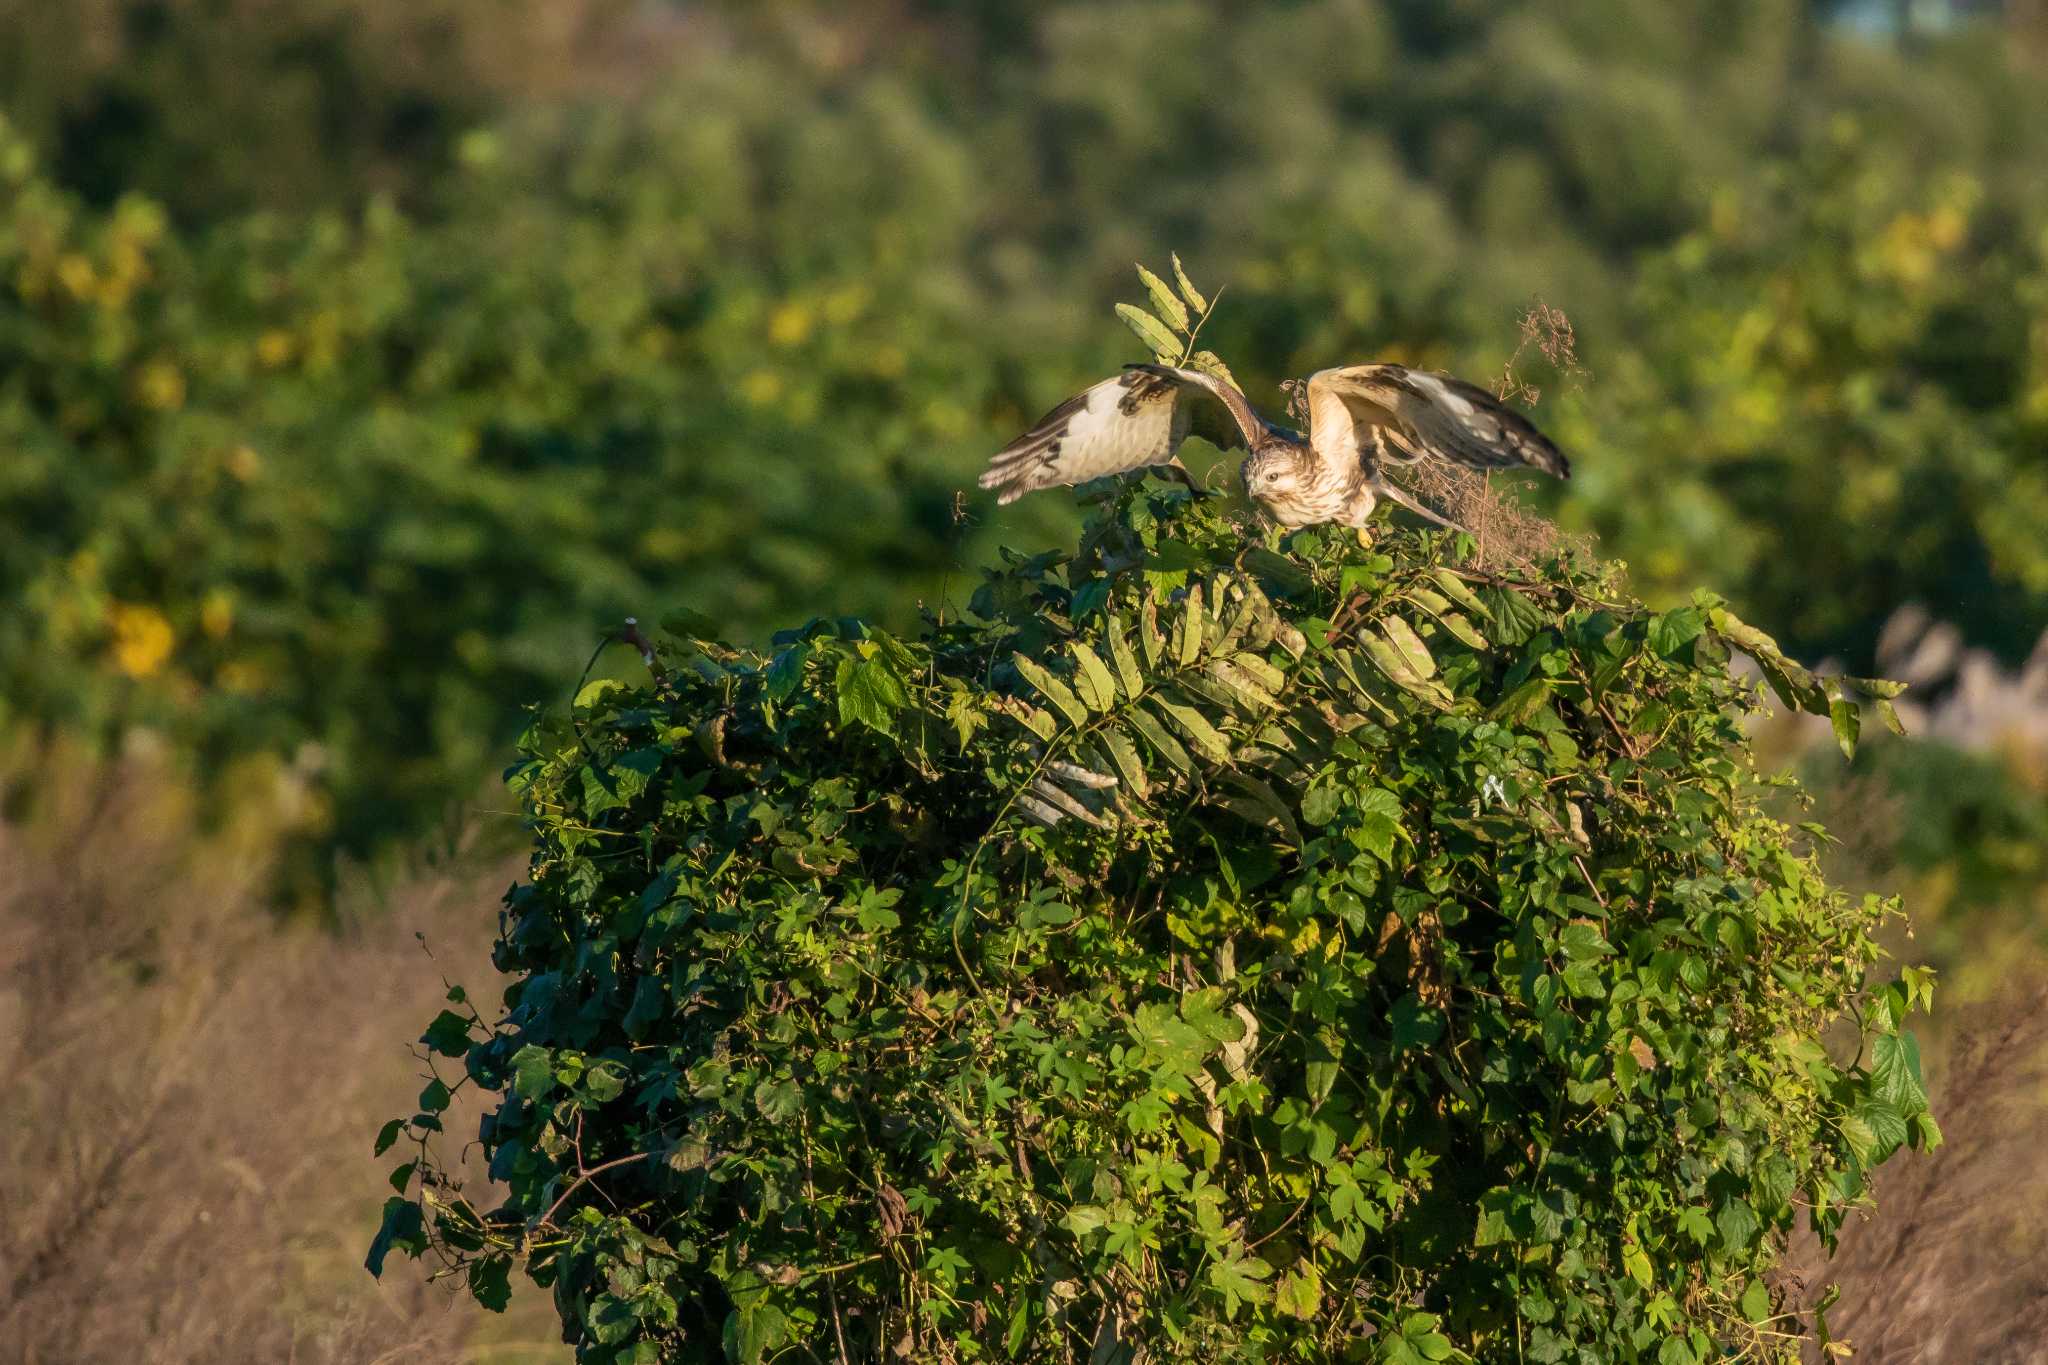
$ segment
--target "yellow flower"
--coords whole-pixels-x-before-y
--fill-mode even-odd
[[[84,299],[93,292],[96,284],[96,275],[91,260],[81,253],[66,253],[59,261],[56,272],[59,280],[75,298]]]
[[[112,650],[116,666],[131,678],[146,678],[158,672],[170,655],[175,641],[171,624],[159,611],[150,606],[115,603],[109,606],[109,620],[113,635]]]
[[[241,660],[230,660],[220,666],[216,674],[216,685],[226,692],[241,695],[255,694],[264,690],[267,683],[267,673],[259,664]]]
[[[741,397],[748,403],[758,407],[766,407],[776,402],[784,392],[781,378],[774,371],[762,369],[751,372],[740,381],[739,390]]]
[[[202,603],[200,615],[202,629],[210,637],[217,640],[225,637],[232,629],[235,613],[234,595],[229,590],[216,588],[208,593]]]
[[[283,366],[291,359],[295,344],[291,333],[281,329],[270,329],[260,336],[256,345],[257,358],[265,367],[274,369]]]
[[[771,315],[768,326],[769,339],[776,345],[784,348],[800,345],[810,337],[814,324],[814,318],[808,307],[793,301],[782,303]]]
[[[167,361],[151,361],[141,369],[136,380],[136,394],[139,401],[145,406],[158,411],[174,411],[182,406],[186,395],[185,381],[176,366]]]

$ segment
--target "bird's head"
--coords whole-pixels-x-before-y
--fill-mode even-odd
[[[1255,454],[1244,461],[1240,472],[1245,491],[1254,500],[1263,501],[1286,497],[1300,491],[1307,471],[1297,452],[1286,448],[1272,448]]]

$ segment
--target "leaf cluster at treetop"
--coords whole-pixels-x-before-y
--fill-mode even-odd
[[[436,1258],[501,1307],[515,1266],[550,1290],[581,1361],[939,1360],[1694,1361],[1797,1358],[1800,1333],[1768,1277],[1799,1210],[1828,1241],[1889,1155],[1937,1142],[1905,1016],[1931,1002],[1928,972],[1883,982],[1875,933],[1897,904],[1827,888],[1796,831],[1769,817],[1739,721],[1760,697],[1726,667],[1735,644],[1852,743],[1859,706],[1888,688],[1806,675],[1711,597],[1655,615],[1624,596],[1614,569],[1572,551],[1529,573],[1480,569],[1468,537],[1385,527],[1372,547],[1330,528],[1262,541],[1201,497],[1134,486],[1104,495],[1076,554],[1006,555],[960,618],[933,616],[915,641],[840,619],[785,633],[767,657],[726,648],[683,617],[648,645],[654,682],[591,681],[567,721],[536,725],[511,776],[538,837],[529,879],[507,895],[495,963],[511,982],[495,1020],[459,1000],[421,1039],[436,1079],[378,1143],[407,1147],[369,1264],[395,1251]],[[442,1112],[464,1085],[499,1095],[479,1134],[506,1201],[480,1208],[436,1159]]]

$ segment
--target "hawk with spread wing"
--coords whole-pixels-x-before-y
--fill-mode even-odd
[[[1247,494],[1278,524],[1289,529],[1326,522],[1362,528],[1383,496],[1441,525],[1455,526],[1386,478],[1385,467],[1435,459],[1482,470],[1527,465],[1562,479],[1570,475],[1568,459],[1533,424],[1483,389],[1458,379],[1394,364],[1359,365],[1322,370],[1306,381],[1308,435],[1264,419],[1234,385],[1201,370],[1137,363],[1065,401],[993,457],[978,483],[1005,504],[1042,487],[1074,484],[1119,473],[1163,466],[1187,475],[1177,451],[1191,431],[1223,449],[1246,449],[1240,475]]]

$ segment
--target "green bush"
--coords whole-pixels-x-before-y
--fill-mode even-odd
[[[1712,598],[1653,614],[1623,596],[1611,569],[1573,554],[1526,573],[1480,568],[1465,537],[1384,529],[1373,549],[1334,529],[1263,544],[1202,501],[1130,488],[1093,520],[1077,554],[1006,555],[962,616],[934,615],[914,641],[840,618],[782,634],[767,656],[724,648],[684,618],[648,646],[653,678],[589,681],[566,723],[536,725],[511,776],[538,837],[529,879],[507,894],[495,964],[510,978],[502,1017],[487,1019],[458,991],[421,1040],[433,1070],[417,1115],[387,1124],[377,1149],[406,1144],[370,1270],[394,1251],[438,1257],[495,1307],[518,1267],[551,1291],[580,1360],[949,1359],[1648,1360],[1795,1359],[1798,1335],[1767,1276],[1801,1210],[1827,1240],[1894,1150],[1936,1143],[1904,1017],[1930,997],[1923,971],[1881,985],[1874,933],[1897,907],[1831,892],[1790,829],[1766,817],[1739,721],[1758,698],[1726,669],[1730,644],[1750,652],[1791,702],[1833,717],[1846,746],[1884,685],[1811,677]],[[479,1135],[508,1199],[487,1212],[450,1184],[434,1157],[440,1114],[463,1085],[501,1094]]]
[[[315,900],[334,849],[361,856],[414,836],[476,792],[532,699],[564,688],[588,625],[660,600],[710,603],[723,637],[751,643],[807,612],[858,613],[900,628],[1002,536],[1034,544],[1073,530],[1065,505],[952,500],[1023,421],[1126,358],[1093,311],[1125,283],[1130,260],[1169,239],[1226,300],[1204,342],[1237,357],[1254,394],[1326,364],[1379,357],[1497,376],[1532,297],[1569,312],[1593,378],[1578,392],[1543,375],[1545,424],[1581,459],[1571,487],[1539,493],[1568,525],[1595,529],[1656,606],[1708,584],[1805,655],[1865,659],[1875,625],[1902,600],[1950,603],[1974,642],[2020,659],[2048,620],[2047,485],[2034,454],[2048,435],[2048,109],[2041,78],[1969,35],[1908,61],[1815,21],[1805,1],[1440,5],[1364,0],[1225,6],[1134,0],[697,5],[597,93],[502,100],[574,65],[571,14],[647,23],[662,5],[518,1],[549,23],[509,22],[507,1],[85,0],[0,13],[0,76],[13,129],[0,138],[0,644],[0,727],[26,722],[109,740],[145,727],[220,785],[215,810],[284,789],[308,844],[302,888]],[[426,95],[416,139],[386,138]],[[1218,90],[1253,92],[1217,119]]]

